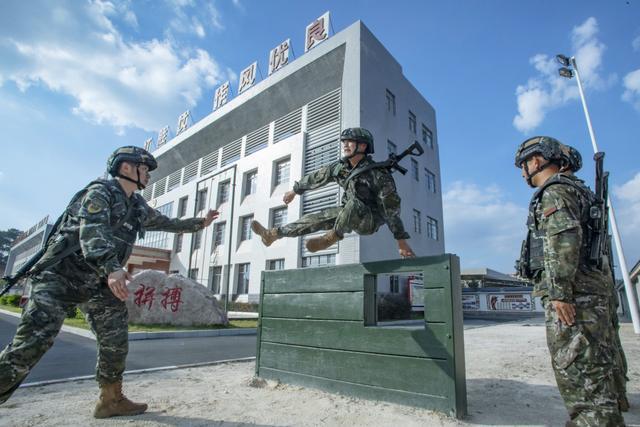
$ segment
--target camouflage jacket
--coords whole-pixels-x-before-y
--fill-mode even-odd
[[[195,218],[183,220],[168,218],[149,206],[140,194],[135,193],[128,197],[116,179],[95,181],[75,195],[65,210],[59,226],[54,230],[49,238],[46,251],[34,268],[49,264],[63,255],[65,267],[72,267],[78,274],[87,273],[97,274],[99,279],[104,279],[112,272],[123,268],[130,254],[137,237],[143,237],[146,230],[159,230],[171,232],[194,232],[203,228],[203,218]],[[74,248],[78,248],[71,253],[67,253]]]
[[[531,214],[535,216],[535,220],[529,222],[530,231],[537,230],[542,232],[544,260],[544,269],[541,275],[534,277],[534,296],[547,296],[552,300],[571,302],[579,295],[609,295],[611,281],[605,273],[591,266],[588,260],[589,243],[588,238],[588,214],[590,203],[585,192],[590,190],[579,179],[572,175],[563,175],[572,180],[583,190],[579,190],[572,185],[560,183],[551,185],[544,189],[541,195],[536,193]]]
[[[341,160],[323,167],[312,173],[305,176],[299,181],[294,184],[293,191],[298,194],[321,187],[331,182],[335,182],[345,190],[342,199],[342,206],[351,198],[357,198],[370,208],[374,217],[379,224],[386,223],[396,239],[409,239],[409,235],[405,230],[400,216],[401,200],[396,190],[395,182],[390,172],[384,168],[374,168],[360,174],[347,182],[349,175],[374,163],[370,156],[366,156],[352,169],[350,162]]]

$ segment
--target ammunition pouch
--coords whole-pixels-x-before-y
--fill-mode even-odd
[[[516,263],[516,270],[520,276],[531,280],[540,274],[544,269],[544,246],[543,238],[545,234],[545,230],[530,230],[527,235],[527,239],[522,242],[520,259]]]

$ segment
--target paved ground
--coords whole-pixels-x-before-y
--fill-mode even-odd
[[[129,355],[127,359],[127,370],[135,370],[241,358],[255,356],[256,348],[256,335],[243,336],[213,337],[131,341]],[[49,350],[27,378],[26,382],[35,382],[89,375],[93,375],[95,371],[96,355],[96,342],[90,339],[62,331],[56,339],[53,347]],[[5,347],[13,337],[19,320],[20,319],[0,313],[0,349]]]
[[[136,426],[147,427],[182,426],[186,427],[203,426],[245,427],[268,426],[422,427],[427,426],[459,427],[506,426],[564,426],[567,414],[555,385],[545,341],[544,328],[541,324],[524,322],[484,325],[475,323],[465,330],[467,395],[469,416],[460,421],[422,409],[376,401],[370,401],[328,393],[302,387],[275,383],[260,387],[253,381],[254,363],[248,362],[130,375],[125,379],[125,390],[132,398],[149,402],[149,412],[141,416],[96,421],[91,415],[97,392],[94,381],[78,381],[41,387],[20,388],[7,403],[0,405],[0,426]],[[622,340],[630,360],[630,375],[629,394],[632,410],[624,415],[628,426],[640,426],[640,351],[640,337],[634,334],[630,324],[622,326]]]

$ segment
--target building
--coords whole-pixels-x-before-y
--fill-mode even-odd
[[[515,287],[532,286],[529,282],[517,278],[488,268],[477,268],[475,269],[466,269],[461,271],[461,282],[463,287],[475,289],[480,288],[492,288]]]
[[[50,232],[53,225],[49,223],[49,216],[47,216],[16,238],[11,247],[9,252],[4,275],[9,276],[13,275],[37,252],[43,247]]]
[[[229,295],[240,301],[256,301],[259,295],[261,271],[265,269],[289,269],[336,264],[358,263],[398,258],[397,245],[386,225],[372,236],[347,235],[342,241],[325,251],[313,254],[306,251],[305,238],[283,239],[266,248],[250,231],[251,219],[273,227],[294,220],[304,214],[340,204],[340,188],[335,184],[306,193],[286,207],[281,197],[301,177],[340,157],[339,135],[342,128],[360,126],[371,130],[375,138],[375,160],[384,160],[390,152],[401,151],[416,140],[425,148],[425,155],[405,159],[401,164],[409,170],[406,175],[394,174],[402,201],[402,220],[411,236],[410,245],[419,256],[444,253],[441,187],[435,110],[403,75],[401,66],[361,22],[357,22],[342,31],[318,43],[303,55],[246,89],[242,89],[245,72],[241,73],[239,95],[225,103],[219,102],[220,87],[216,92],[216,110],[152,152],[159,165],[143,195],[150,204],[169,216],[176,217],[202,216],[209,209],[218,209],[222,215],[211,227],[194,234],[175,235],[150,231],[138,245],[171,250],[170,271],[189,275],[221,296]]]

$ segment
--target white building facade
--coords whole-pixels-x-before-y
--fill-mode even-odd
[[[228,295],[234,300],[256,302],[259,296],[261,271],[268,269],[290,269],[335,264],[359,263],[398,258],[397,245],[386,225],[372,236],[346,235],[342,241],[325,251],[313,254],[306,251],[304,238],[284,238],[265,248],[258,236],[252,236],[249,224],[254,219],[271,227],[294,221],[304,214],[340,204],[341,190],[336,184],[305,193],[286,206],[281,199],[297,179],[340,158],[339,132],[346,127],[365,127],[375,135],[375,160],[385,160],[390,151],[400,152],[417,140],[426,151],[421,157],[405,158],[400,164],[409,170],[406,175],[394,173],[402,204],[402,220],[412,239],[408,241],[418,256],[441,254],[444,250],[440,173],[435,110],[403,75],[401,66],[361,22],[357,22],[315,46],[303,55],[223,104],[219,102],[215,111],[154,151],[160,167],[152,173],[152,182],[142,194],[151,205],[171,217],[203,216],[208,209],[219,209],[220,217],[210,227],[196,234],[173,235],[169,233],[149,232],[139,245],[172,250],[170,270],[192,277],[221,296]]]

